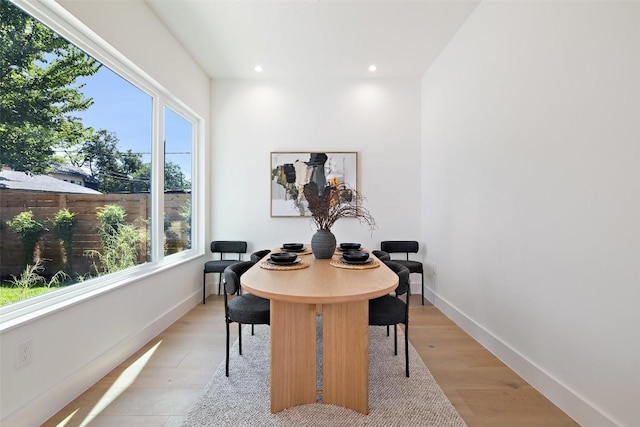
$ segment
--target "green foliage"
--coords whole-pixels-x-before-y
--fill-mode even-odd
[[[64,272],[59,271],[48,281],[38,273],[44,271],[41,261],[38,260],[34,265],[27,265],[19,277],[12,275],[13,279],[11,281],[12,286],[20,290],[18,297],[22,299],[28,298],[32,293],[28,291],[39,285],[48,288],[59,287],[64,280],[69,277]]]
[[[187,180],[181,169],[179,165],[169,161],[166,161],[164,167],[164,190],[180,190],[191,189],[191,182]]]
[[[180,216],[182,217],[185,222],[186,226],[183,231],[184,235],[184,239],[186,243],[186,248],[191,248],[191,239],[192,217],[192,203],[190,198],[185,203],[185,204],[181,206]]]
[[[104,129],[97,130],[84,126],[80,118],[74,117],[72,113],[88,110],[93,104],[93,99],[84,97],[82,90],[85,85],[78,80],[93,75],[102,67],[100,63],[7,0],[0,0],[0,166],[6,165],[16,170],[40,174],[45,173],[52,163],[69,163],[77,167],[88,166],[92,175],[99,183],[98,190],[104,193],[121,192],[145,192],[150,190],[150,165],[143,164],[141,155],[130,151],[119,151],[117,135]],[[165,168],[165,188],[173,190],[190,188],[191,184],[185,178],[179,166],[168,162]]]
[[[19,277],[12,275],[13,279],[11,280],[12,286],[18,288],[23,289],[27,289],[33,287],[37,285],[46,283],[46,280],[41,276],[38,273],[44,270],[39,260],[33,265],[27,265],[24,270]]]
[[[187,199],[185,203],[180,206],[180,210],[178,214],[180,219],[177,232],[171,227],[175,224],[165,216],[164,221],[165,243],[164,248],[167,255],[191,248],[191,200]]]
[[[16,302],[42,294],[50,291],[56,288],[40,287],[36,287],[25,289],[11,287],[11,284],[3,281],[0,285],[0,306],[2,306]],[[5,286],[6,283],[9,287]]]
[[[101,236],[106,235],[114,235],[118,233],[120,227],[124,222],[126,216],[126,212],[122,206],[114,204],[110,204],[99,208],[97,208],[97,216],[101,223],[100,230]]]
[[[7,222],[7,224],[15,234],[19,236],[23,246],[24,265],[28,265],[32,261],[36,245],[39,241],[43,233],[47,230],[42,222],[35,219],[32,211],[26,211],[18,214],[11,220]]]
[[[56,214],[52,222],[52,229],[55,237],[61,241],[64,251],[64,270],[70,273],[72,270],[72,239],[77,223],[76,213],[71,212],[67,209],[61,209]]]
[[[187,180],[179,165],[169,161],[166,161],[164,165],[164,187],[165,191],[171,191],[191,189],[191,182]],[[132,175],[133,186],[137,192],[148,192],[151,188],[151,166],[148,162],[140,166],[140,168],[133,172]]]
[[[124,223],[126,212],[121,206],[112,204],[99,208],[97,215],[101,222],[99,230],[102,246],[102,251],[89,250],[85,251],[85,255],[98,260],[99,266],[94,260],[94,270],[99,274],[110,274],[136,265],[141,245],[147,238],[144,221],[139,219],[131,223]]]
[[[139,251],[138,249],[143,237],[142,233],[133,225],[129,224],[125,224],[120,226],[117,233],[113,234],[104,230],[100,230],[102,241],[102,252],[91,250],[85,252],[88,256],[99,259],[99,265],[94,262],[94,269],[99,274],[110,274],[136,265]]]
[[[70,141],[83,127],[79,119],[68,114],[76,111],[83,111],[90,107],[93,101],[84,97],[80,90],[82,86],[75,83],[79,77],[93,75],[101,65],[95,60],[8,1],[0,0],[0,87],[0,164],[8,165],[16,170],[40,173],[46,169],[54,148],[61,143]]]
[[[52,227],[55,237],[65,242],[69,242],[70,244],[77,222],[76,213],[65,208],[58,211],[52,221],[53,229]]]
[[[145,170],[141,155],[128,150],[123,152],[118,149],[119,140],[114,133],[104,130],[100,130],[92,133],[88,139],[82,145],[76,158],[82,159],[76,166],[88,166],[92,176],[100,182],[98,190],[105,193],[120,192],[136,192],[149,191],[149,174],[146,179],[139,179],[140,170]]]
[[[184,246],[184,242],[180,238],[176,232],[167,227],[165,230],[164,251],[165,255],[176,253],[182,250]]]

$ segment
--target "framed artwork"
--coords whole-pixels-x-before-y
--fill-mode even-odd
[[[316,183],[320,189],[328,185],[339,185],[357,189],[357,152],[271,152],[271,217],[311,217],[303,192],[304,185],[312,181]]]

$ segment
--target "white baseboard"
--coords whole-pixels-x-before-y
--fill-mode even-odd
[[[502,341],[437,294],[432,288],[428,287],[425,282],[425,297],[437,308],[461,328],[542,394],[583,427],[620,427],[617,423],[599,409],[571,390],[534,363]]]
[[[202,296],[201,291],[192,295],[180,302],[151,322],[144,328],[134,333],[115,345],[92,361],[81,367],[73,374],[67,377],[61,382],[48,389],[16,411],[4,418],[0,424],[8,426],[35,426],[43,423],[92,386],[165,329],[176,321],[190,310],[197,304],[202,302]]]

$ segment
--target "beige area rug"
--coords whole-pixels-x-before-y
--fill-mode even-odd
[[[191,411],[183,425],[187,427],[204,426],[286,426],[290,427],[311,426],[376,426],[384,427],[407,426],[461,427],[467,426],[435,381],[414,348],[410,344],[410,378],[406,378],[404,363],[404,340],[402,330],[398,327],[398,356],[393,356],[393,332],[387,337],[385,327],[370,327],[369,366],[369,414],[365,415],[338,406],[319,403],[303,405],[287,409],[276,414],[270,414],[270,375],[269,326],[255,326],[255,335],[251,336],[248,326],[243,331],[243,356],[238,355],[238,341],[233,344],[230,355],[230,377],[225,377],[225,362],[218,367],[199,401]],[[318,375],[321,371],[321,356],[318,360]],[[317,336],[320,343],[321,330]],[[319,390],[321,385],[318,379]]]

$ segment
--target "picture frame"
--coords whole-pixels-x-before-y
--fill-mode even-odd
[[[271,217],[311,217],[302,189],[305,184],[314,181],[320,189],[328,185],[339,185],[357,190],[357,152],[332,152],[316,151],[314,152],[271,152],[270,175],[271,184],[270,211]]]

